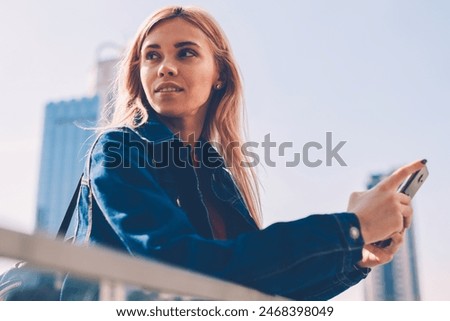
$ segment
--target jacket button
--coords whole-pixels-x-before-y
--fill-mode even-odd
[[[360,236],[360,232],[358,228],[353,226],[352,226],[349,231],[350,237],[354,240],[358,239]]]
[[[181,198],[177,197],[176,202],[178,207],[181,207],[181,204],[180,199]]]

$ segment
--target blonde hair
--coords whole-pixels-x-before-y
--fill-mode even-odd
[[[258,226],[262,227],[261,207],[258,182],[254,168],[241,166],[247,160],[240,148],[228,148],[232,146],[242,146],[243,140],[243,128],[242,124],[243,110],[243,91],[241,78],[227,38],[213,17],[203,10],[195,7],[187,7],[170,6],[161,9],[149,17],[139,29],[120,65],[116,85],[117,95],[112,105],[113,111],[107,126],[128,126],[134,128],[148,122],[149,112],[147,108],[151,108],[141,84],[140,69],[141,49],[143,42],[154,26],[163,21],[176,18],[183,19],[200,29],[209,39],[218,68],[224,85],[220,90],[213,90],[204,125],[202,135],[207,140],[219,144],[215,146],[224,146],[219,151],[232,174],[237,186],[240,191],[252,217]]]

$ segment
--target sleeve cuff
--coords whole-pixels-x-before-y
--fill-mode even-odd
[[[359,220],[354,213],[341,213],[333,215],[337,222],[340,230],[342,245],[347,249],[348,253],[344,256],[343,267],[343,271],[352,271],[356,265],[362,258],[362,250],[364,245],[364,241],[361,233]]]

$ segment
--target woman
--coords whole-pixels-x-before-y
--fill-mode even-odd
[[[93,147],[86,167],[79,203],[79,215],[76,242],[105,245],[136,255],[157,259],[273,294],[304,300],[321,300],[330,298],[365,278],[370,267],[388,262],[401,244],[403,231],[410,223],[412,212],[409,197],[395,192],[398,185],[410,174],[423,166],[419,161],[402,168],[371,191],[351,194],[347,213],[310,216],[296,221],[274,224],[262,230],[257,182],[252,168],[241,166],[246,159],[238,147],[242,144],[240,122],[242,87],[236,64],[225,36],[214,20],[204,11],[194,8],[169,7],[158,11],[143,24],[122,63],[118,86],[118,94],[112,120],[99,136]],[[388,238],[393,240],[387,248],[377,248],[370,243]],[[223,148],[214,149],[213,143]]]

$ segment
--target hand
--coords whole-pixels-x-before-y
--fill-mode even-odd
[[[398,250],[400,246],[403,242],[404,234],[403,232],[399,233],[396,233],[391,236],[392,241],[390,245],[384,248],[380,248],[376,246],[370,244],[366,244],[363,249],[361,261],[356,265],[363,268],[371,268],[383,264],[390,262],[393,259],[394,255]]]
[[[348,211],[356,214],[360,222],[362,236],[366,244],[370,244],[374,242],[386,239],[392,235],[400,232],[411,224],[412,212],[411,201],[410,197],[397,191],[402,182],[410,175],[424,166],[423,161],[417,161],[400,168],[373,188],[364,192],[355,192],[351,194],[348,207]]]

